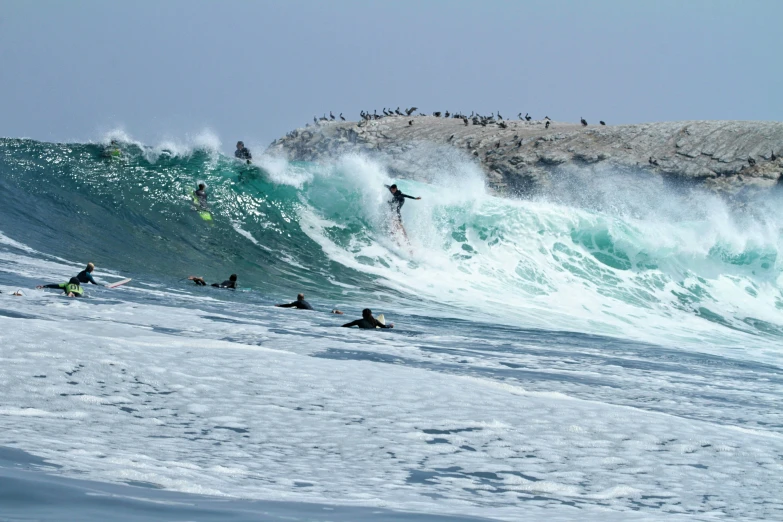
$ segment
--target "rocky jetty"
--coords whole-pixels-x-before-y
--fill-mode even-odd
[[[769,189],[783,182],[783,123],[748,121],[683,121],[611,126],[539,121],[509,120],[482,125],[461,119],[430,116],[391,116],[360,122],[322,122],[294,130],[271,144],[267,151],[294,161],[323,161],[346,153],[357,152],[380,157],[391,169],[410,174],[425,155],[419,152],[428,149],[450,149],[476,162],[486,174],[489,186],[502,193],[530,194],[547,187],[552,174],[567,167],[594,168],[601,165],[634,173],[646,172],[660,175],[670,181],[700,184],[709,189],[729,195],[749,189]]]

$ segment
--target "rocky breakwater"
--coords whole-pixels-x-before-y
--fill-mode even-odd
[[[766,190],[783,183],[783,123],[747,121],[689,121],[610,126],[522,120],[497,121],[482,125],[461,119],[430,116],[392,116],[361,122],[324,122],[295,130],[272,143],[266,152],[295,161],[325,161],[347,153],[362,153],[380,158],[394,173],[404,177],[417,177],[418,168],[433,160],[433,150],[447,156],[454,152],[479,164],[487,176],[489,186],[502,193],[529,194],[546,189],[555,173],[567,172],[568,166],[582,169],[605,167],[626,171],[631,175],[659,175],[668,181],[698,184],[720,193],[731,196],[750,190]]]

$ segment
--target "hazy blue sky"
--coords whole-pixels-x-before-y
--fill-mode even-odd
[[[119,127],[149,144],[164,138],[181,139],[209,128],[220,137],[227,151],[239,137],[257,148],[331,110],[356,120],[360,110],[415,105],[424,111],[500,111],[507,117],[528,111],[536,118],[576,121],[581,117],[615,123],[694,119],[783,120],[783,28],[783,0],[616,0],[468,1],[464,0],[368,1],[206,1],[202,0],[66,1],[0,0],[0,136],[27,137],[51,141],[99,139],[106,130]]]

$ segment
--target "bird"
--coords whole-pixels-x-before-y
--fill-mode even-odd
[[[388,116],[388,113],[385,107],[382,109],[382,113],[383,111],[384,116]]]
[[[528,115],[530,114],[528,113],[526,113],[525,118],[526,121],[528,121],[532,120],[532,117]]]
[[[413,124],[413,120],[409,120],[409,126],[412,126]]]
[[[544,120],[552,120],[547,116],[546,117],[545,115]]]
[[[437,111],[439,112],[435,112],[434,111],[433,116],[438,117],[442,116],[441,115],[441,112]]]
[[[751,157],[749,157],[748,160],[749,165],[751,166],[755,166],[756,164],[756,160]]]
[[[406,111],[406,115],[410,116],[413,112],[417,110],[417,107],[412,107]]]
[[[503,118],[499,112],[499,110],[497,116],[499,120],[503,120]]]
[[[551,124],[550,120],[546,120],[545,127],[546,128],[548,129],[550,126],[550,122]]]
[[[521,113],[522,112],[518,113],[518,118],[519,120],[523,120],[524,118]]]
[[[496,149],[500,147],[500,142],[498,142],[495,147]]]
[[[450,112],[448,111],[446,111],[444,115],[445,118],[449,118],[450,116]]]
[[[453,133],[448,139],[447,141],[450,142],[454,137]]]
[[[581,118],[581,122],[582,126],[586,126],[588,125],[587,121],[583,118]]]
[[[318,121],[316,117],[315,115],[313,118],[314,123],[316,123],[317,125]]]
[[[507,124],[505,122],[501,121],[499,124],[500,128],[505,129],[507,128]]]
[[[774,150],[771,153],[771,161],[775,161],[777,160],[777,156],[775,155]]]
[[[325,114],[325,112],[322,118],[319,119],[322,121],[328,121],[328,119]]]
[[[331,110],[330,113],[330,118],[333,122],[335,120],[335,116],[333,114]]]
[[[346,121],[346,120],[343,116],[341,112],[339,116],[342,121]]]
[[[462,119],[466,127],[467,125],[468,127],[468,118],[464,117]]]
[[[652,158],[654,157],[650,156],[648,161],[649,163],[650,164],[654,166],[658,166],[659,164],[657,160],[656,160]]]
[[[606,126],[605,125],[607,124],[603,121],[599,121],[600,125]]]
[[[400,115],[401,117],[402,113],[400,111],[400,107],[398,106],[399,107],[395,110],[395,114],[398,115]]]

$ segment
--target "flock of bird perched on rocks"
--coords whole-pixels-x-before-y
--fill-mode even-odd
[[[497,125],[501,128],[507,128],[506,122],[499,111],[488,116],[472,112],[469,116],[461,113],[446,111],[444,113],[437,111],[432,113],[432,116],[437,117],[449,118],[462,120],[466,127],[470,124],[483,126],[492,125]],[[360,124],[375,120],[379,120],[388,117],[395,117],[397,116],[408,117],[412,116],[419,109],[415,107],[408,108],[403,111],[398,107],[394,110],[383,107],[381,115],[375,109],[372,113],[362,110],[360,113]],[[328,118],[325,113],[321,118],[314,116],[313,121],[316,126],[324,122],[337,121],[331,110]],[[518,120],[531,121],[532,117],[527,112],[523,117],[521,111],[518,115]],[[542,121],[545,122],[545,127],[549,128],[551,124],[551,119],[546,115]],[[581,125],[587,127],[588,123],[585,119],[580,117]],[[342,121],[346,121],[341,112],[338,117]],[[426,116],[426,114],[420,112],[414,116]],[[409,126],[413,125],[414,120],[409,120]],[[599,121],[600,125],[606,125],[605,121]]]

